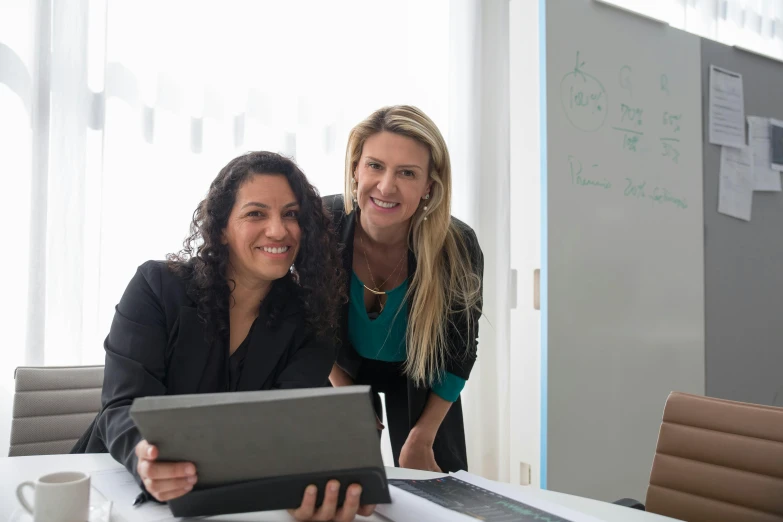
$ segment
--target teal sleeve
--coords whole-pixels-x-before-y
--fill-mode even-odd
[[[443,378],[433,384],[432,391],[441,398],[449,402],[455,402],[459,397],[467,381],[466,380],[451,373],[446,372]]]

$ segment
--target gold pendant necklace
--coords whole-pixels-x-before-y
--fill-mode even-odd
[[[380,286],[383,286],[396,274],[406,256],[407,250],[404,253],[397,265],[393,271],[379,287],[375,281],[370,266],[365,245],[363,241],[363,229],[361,234],[359,235],[362,246],[362,250],[367,266],[372,283],[375,288],[371,288],[362,282],[363,287],[373,294],[378,296],[387,295],[387,291],[380,290]],[[384,306],[379,297],[378,301],[380,308],[381,313],[385,307]]]
[[[385,295],[388,293],[385,291],[376,290],[374,289],[369,287],[363,283],[362,283],[364,288],[376,295]]]

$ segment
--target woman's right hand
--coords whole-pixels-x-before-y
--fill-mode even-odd
[[[148,493],[160,502],[164,502],[182,496],[191,491],[197,481],[196,468],[194,464],[189,462],[157,462],[158,454],[157,448],[143,439],[135,448],[135,453],[138,458],[137,471]]]
[[[370,516],[375,509],[375,505],[360,505],[360,500],[362,489],[360,484],[352,484],[347,489],[344,502],[341,507],[337,507],[340,484],[337,480],[332,480],[327,483],[322,505],[316,508],[317,487],[313,485],[308,486],[305,490],[301,505],[297,510],[289,509],[288,512],[299,522],[323,522],[327,521],[342,522],[352,522],[357,515]]]

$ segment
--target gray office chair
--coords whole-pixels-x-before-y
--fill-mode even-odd
[[[15,390],[9,456],[46,455],[68,453],[90,424],[100,409],[104,366],[75,366],[71,367],[18,367],[15,373]]]

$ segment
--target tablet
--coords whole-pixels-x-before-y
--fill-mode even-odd
[[[300,506],[305,488],[312,483],[318,486],[318,506],[322,501],[325,484],[333,478],[341,482],[339,504],[343,502],[347,487],[354,482],[362,485],[361,504],[390,503],[390,499],[369,385],[346,387],[145,397],[134,400],[130,414],[144,438],[158,448],[160,461],[188,461],[196,464],[199,481],[190,493],[168,502],[174,516],[202,516],[294,508]]]

